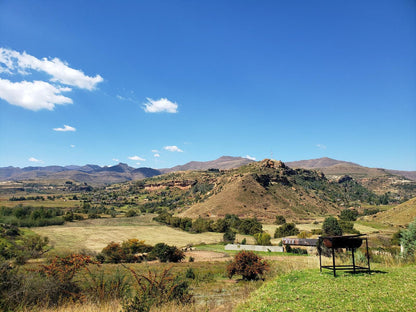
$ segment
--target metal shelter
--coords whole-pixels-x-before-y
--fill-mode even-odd
[[[363,236],[367,234],[359,234],[357,235],[333,236],[320,236],[318,239],[317,247],[319,255],[320,269],[321,273],[323,269],[328,269],[333,271],[334,277],[336,276],[336,270],[343,270],[345,271],[352,270],[353,273],[362,272],[366,272],[370,273],[370,261],[368,245],[368,238]],[[335,249],[340,249],[345,248],[352,251],[352,265],[336,265],[335,260]],[[356,265],[355,260],[355,250],[362,245],[364,239],[366,243],[366,248],[367,266],[360,266]],[[322,265],[321,257],[323,246],[331,250],[332,258],[332,265]]]

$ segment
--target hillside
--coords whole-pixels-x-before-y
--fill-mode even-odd
[[[367,190],[350,178],[339,181],[330,181],[320,172],[301,169],[292,169],[281,162],[267,159],[259,162],[253,162],[235,169],[223,170],[191,171],[181,171],[157,176],[139,181],[110,186],[92,195],[95,200],[94,204],[115,205],[119,201],[140,207],[142,211],[152,212],[157,211],[162,207],[173,212],[180,212],[180,216],[196,217],[222,217],[228,214],[236,214],[242,217],[255,217],[265,220],[273,220],[277,214],[288,216],[289,218],[306,219],[311,216],[334,214],[338,212],[341,207],[348,207],[353,203],[377,201],[377,195]]]
[[[203,162],[195,161],[190,162],[183,165],[176,166],[171,168],[161,169],[159,170],[163,173],[166,173],[178,171],[195,170],[221,169],[230,169],[237,168],[243,165],[248,164],[254,161],[246,158],[238,157],[227,156],[223,156],[213,161],[207,161]]]
[[[416,197],[412,199],[405,202],[386,211],[380,212],[376,215],[365,217],[368,219],[382,223],[400,226],[404,226],[408,224],[413,221],[416,217]]]
[[[416,181],[411,178],[415,176],[413,171],[399,171],[377,168],[369,168],[353,163],[327,158],[318,158],[320,159],[305,160],[286,163],[293,168],[301,168],[318,170],[322,172],[330,179],[336,180],[346,175],[353,177],[358,182],[367,188],[379,195],[389,193],[390,198],[401,201],[402,200],[407,200],[415,196],[416,196]]]

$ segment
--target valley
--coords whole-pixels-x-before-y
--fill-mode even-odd
[[[194,300],[191,305],[164,304],[159,311],[197,311],[204,309],[211,311],[231,311],[235,309],[244,311],[258,300],[263,300],[256,290],[283,276],[319,269],[316,252],[309,250],[309,254],[258,252],[260,256],[269,262],[271,270],[264,282],[260,280],[252,283],[230,281],[225,274],[226,266],[238,252],[224,250],[226,231],[234,233],[233,242],[240,244],[256,244],[255,232],[243,229],[241,223],[260,227],[255,230],[269,235],[271,245],[279,245],[282,239],[274,234],[280,225],[275,223],[277,216],[294,225],[299,232],[291,237],[318,237],[322,231],[324,220],[331,216],[340,218],[342,211],[356,211],[357,218],[345,233],[363,233],[368,234],[374,268],[387,271],[391,266],[394,274],[400,275],[403,262],[399,256],[399,247],[391,239],[399,230],[405,230],[415,217],[416,206],[415,199],[416,181],[383,170],[359,168],[354,164],[323,160],[316,164],[325,167],[314,168],[316,162],[303,163],[304,168],[269,159],[241,164],[236,159],[225,157],[207,164],[191,163],[199,169],[179,170],[191,167],[178,167],[174,170],[148,177],[114,183],[88,182],[68,178],[58,179],[56,173],[47,177],[0,181],[0,223],[4,229],[2,236],[3,261],[16,259],[7,256],[6,249],[16,243],[7,240],[10,226],[18,226],[23,237],[48,237],[44,255],[22,261],[30,268],[49,263],[55,258],[76,254],[101,260],[100,269],[90,269],[111,278],[115,278],[114,268],[128,274],[127,265],[141,274],[151,271],[161,275],[167,266],[153,257],[131,263],[122,260],[120,265],[104,257],[104,250],[110,246],[121,246],[133,238],[151,247],[161,243],[181,249],[186,248],[182,261],[171,265],[171,269],[181,276],[192,268],[197,277],[189,282]],[[74,305],[81,309],[110,311],[123,308],[122,295],[111,300],[91,301]],[[88,275],[78,274],[78,279],[87,285],[97,282]],[[244,305],[234,298],[243,296],[248,298],[254,296]],[[68,311],[69,307],[64,304],[57,311]],[[49,307],[39,306],[40,310],[48,311]],[[341,255],[338,261],[349,261]],[[317,280],[323,278],[310,273]],[[134,287],[134,283],[130,280],[129,287]]]

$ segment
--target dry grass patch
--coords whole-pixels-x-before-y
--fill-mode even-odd
[[[212,243],[218,242],[222,240],[222,233],[209,233],[193,234],[155,223],[151,223],[140,218],[122,218],[90,220],[64,224],[66,225],[35,228],[31,230],[42,236],[47,236],[50,240],[50,244],[54,246],[56,250],[70,250],[74,251],[86,249],[99,252],[112,241],[117,242],[121,242],[131,238],[136,238],[142,240],[151,245],[162,242],[179,247],[189,244]]]

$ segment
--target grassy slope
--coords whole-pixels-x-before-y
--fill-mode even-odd
[[[413,221],[416,217],[416,198],[414,198],[401,204],[395,207],[383,212],[381,212],[374,216],[366,217],[370,220],[383,223],[397,225],[406,225]]]
[[[365,311],[413,311],[416,304],[416,296],[414,291],[416,287],[416,266],[411,266],[382,269],[386,274],[381,273],[352,275],[347,274],[334,278],[330,272],[320,273],[318,269],[313,270],[295,271],[286,275],[281,276],[257,290],[247,302],[239,306],[235,311]]]

